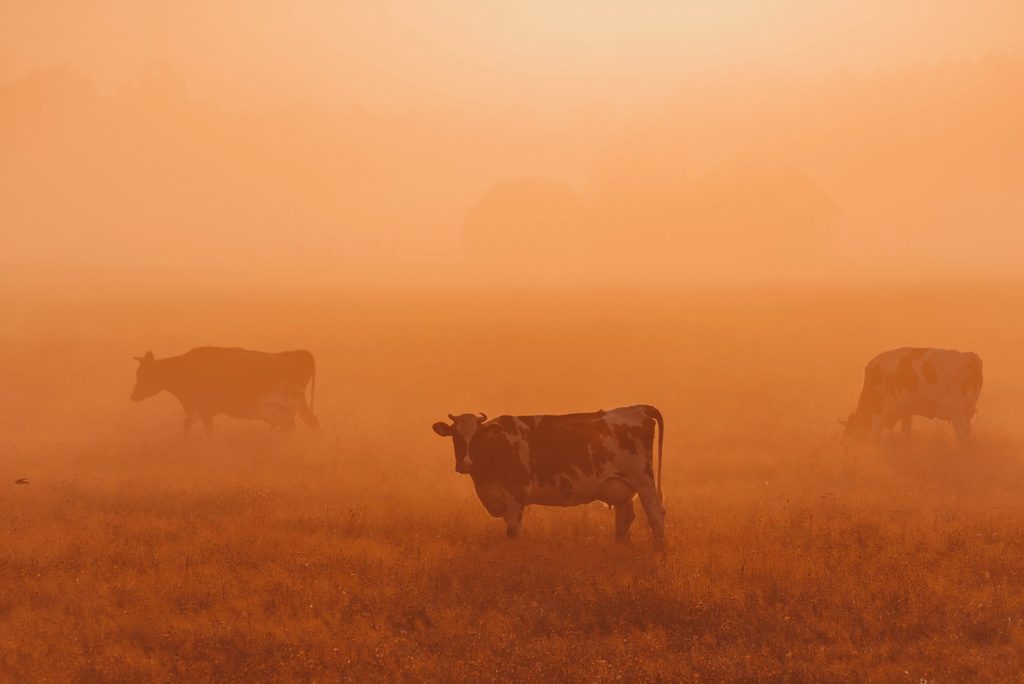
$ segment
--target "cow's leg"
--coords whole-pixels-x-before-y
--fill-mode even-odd
[[[302,395],[296,409],[298,414],[306,425],[312,429],[319,430],[321,426],[318,418],[306,401],[305,395]]]
[[[523,505],[516,501],[512,500],[507,503],[503,517],[506,523],[506,532],[508,539],[516,538],[519,534],[522,522]]]
[[[901,428],[902,434],[905,438],[909,438],[911,431],[913,415],[908,413],[904,415],[901,419]]]
[[[638,489],[639,497],[653,535],[653,541],[656,548],[663,548],[665,540],[665,509],[653,482]]]
[[[880,444],[881,440],[882,432],[884,425],[884,421],[881,415],[876,414],[871,416],[871,429],[870,431],[871,441],[876,445]]]
[[[294,432],[296,426],[294,414],[289,413],[282,421],[279,426],[281,430],[284,434],[290,434]]]
[[[629,529],[636,516],[635,512],[633,499],[629,498],[627,501],[614,504],[616,526],[615,535],[615,539],[617,543],[626,543],[628,539],[628,535]]]
[[[957,436],[962,441],[967,440],[971,433],[971,422],[961,414],[955,414],[951,420],[953,426]]]
[[[198,414],[190,414],[186,413],[182,423],[184,432],[186,436],[188,435],[192,426],[199,418]]]
[[[633,501],[637,491],[626,481],[615,476],[601,483],[595,493],[597,499],[606,503],[615,509],[616,523],[616,530],[615,537],[617,542],[623,543],[627,540],[629,527],[635,518],[635,513]]]
[[[204,415],[201,417],[204,431],[207,436],[211,434],[213,430],[213,419],[212,415]]]

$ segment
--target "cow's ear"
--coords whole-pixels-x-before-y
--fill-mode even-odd
[[[432,425],[433,431],[439,435],[445,437],[453,435],[453,426],[447,423],[443,422],[437,422]]]

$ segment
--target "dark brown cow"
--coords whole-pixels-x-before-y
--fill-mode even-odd
[[[870,361],[865,368],[863,384],[856,411],[844,423],[846,437],[869,436],[878,441],[883,428],[891,429],[900,421],[904,433],[909,433],[913,416],[919,416],[950,421],[961,440],[969,436],[983,382],[981,358],[975,353],[941,349],[907,347],[884,352]]]
[[[448,415],[452,423],[436,422],[432,429],[439,435],[453,438],[456,472],[470,475],[480,501],[492,516],[505,518],[508,537],[515,537],[520,530],[523,510],[529,504],[569,506],[600,500],[614,507],[616,516],[616,540],[623,542],[635,517],[633,501],[638,494],[653,533],[655,546],[663,545],[665,511],[663,507],[660,478],[663,437],[663,417],[653,406],[640,405],[604,411],[564,415],[501,416],[489,421],[484,414]],[[654,430],[658,429],[658,477],[656,482],[653,467]]]
[[[183,426],[187,433],[194,422],[201,420],[207,433],[211,431],[213,417],[218,414],[225,414],[236,418],[259,419],[286,430],[293,428],[296,413],[313,429],[319,429],[319,422],[312,408],[315,390],[315,360],[311,353],[304,350],[270,353],[234,348],[200,347],[178,356],[155,360],[151,351],[136,359],[139,363],[136,384],[130,397],[136,402],[166,390],[180,401],[185,413]],[[305,388],[312,382],[309,404],[305,399]]]

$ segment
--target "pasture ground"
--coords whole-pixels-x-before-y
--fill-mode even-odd
[[[0,340],[0,679],[7,681],[670,681],[1021,681],[1024,677],[1024,357],[1023,288],[912,287],[638,292],[349,294],[307,293],[261,297],[139,295],[8,302],[8,325]],[[666,417],[665,479],[669,550],[655,556],[641,511],[628,547],[613,544],[613,513],[599,504],[568,509],[527,508],[523,537],[511,543],[475,499],[469,479],[455,474],[451,446],[429,430],[446,412],[527,413],[590,410],[642,402],[657,405]],[[173,355],[203,343],[270,349],[310,348],[319,359],[316,406],[325,430],[286,438],[257,423],[219,419],[214,437],[182,439],[178,406],[168,395],[132,405],[133,354]],[[980,353],[986,377],[973,441],[959,446],[947,425],[917,420],[913,440],[843,451],[836,420],[854,408],[865,362],[877,351],[904,345],[948,346]]]

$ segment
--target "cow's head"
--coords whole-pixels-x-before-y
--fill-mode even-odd
[[[473,471],[474,464],[469,453],[469,446],[478,429],[488,419],[484,413],[477,414],[464,414],[457,416],[450,414],[448,416],[452,423],[438,422],[433,424],[432,428],[439,435],[443,437],[452,436],[454,445],[456,461],[455,468],[456,472],[469,474]]]
[[[848,420],[838,420],[843,427],[843,437],[848,440],[857,440],[866,438],[870,432],[871,428],[871,416],[867,414],[863,414],[855,412],[849,415]]]
[[[163,389],[157,375],[154,357],[150,350],[143,357],[134,357],[139,364],[136,373],[136,383],[131,395],[131,399],[136,402],[140,401],[156,394]]]

